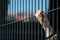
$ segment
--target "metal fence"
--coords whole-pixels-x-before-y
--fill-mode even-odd
[[[37,10],[42,10],[45,11],[45,13],[47,13],[47,16],[48,16],[49,21],[53,29],[53,36],[54,34],[57,34],[57,40],[59,40],[58,38],[59,38],[59,33],[60,33],[59,29],[60,30],[59,28],[60,28],[58,25],[58,19],[59,19],[59,16],[58,16],[59,14],[58,13],[60,13],[59,11],[60,11],[60,7],[59,7],[60,5],[59,5],[59,0],[49,0],[48,2],[49,2],[48,6],[46,5],[47,4],[47,1],[46,0],[37,0],[37,3],[36,0],[20,0],[18,1],[18,0],[15,0],[15,3],[16,5],[14,6],[14,4],[13,3],[10,5],[10,10],[11,10],[9,15],[9,12],[7,13],[7,9],[8,7],[7,6],[8,5],[8,0],[5,0],[5,1],[4,0],[2,1],[2,0],[0,1],[0,5],[1,7],[0,7],[2,11],[0,11],[0,17],[2,17],[0,18],[0,40],[48,40],[46,39],[46,35],[45,35],[46,33],[45,33],[44,29],[41,27],[41,24],[39,23],[39,21],[36,20],[36,18],[34,17],[34,15],[36,13]],[[17,8],[17,9],[15,9],[15,13],[13,13],[14,9],[13,9],[13,5],[14,7]],[[24,4],[26,4],[24,9]],[[10,0],[9,0],[9,3],[10,3]],[[11,0],[13,2],[14,0]],[[20,13],[17,12],[20,11]],[[20,5],[19,7],[17,6]],[[27,5],[29,6],[27,7]],[[48,7],[48,10],[47,7]],[[22,9],[23,9],[23,12]],[[53,40],[54,40],[54,37]],[[40,3],[40,2],[42,2]],[[3,3],[5,3],[3,4]],[[45,4],[43,5],[43,4]],[[11,6],[12,5],[12,7]],[[32,5],[30,6],[30,5]],[[19,7],[21,7],[19,8]],[[40,8],[40,7],[42,7]],[[30,8],[28,9],[28,8]],[[18,10],[18,9],[20,9]],[[36,9],[38,9],[36,10]],[[24,11],[26,11],[24,12]],[[19,1],[20,1],[20,2]],[[23,2],[22,2],[23,1]],[[44,2],[43,2],[44,1]],[[19,3],[18,2],[19,2]],[[2,4],[2,5],[1,5]],[[22,12],[21,11],[22,11]],[[11,15],[12,14],[12,15]]]

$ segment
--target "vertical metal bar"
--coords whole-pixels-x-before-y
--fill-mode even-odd
[[[7,25],[7,27],[5,26],[6,27],[5,29],[7,33],[7,40],[9,40],[9,31],[8,30],[9,30],[9,25]],[[7,29],[7,30],[6,29]]]
[[[33,20],[32,22],[31,20],[32,24],[31,22],[32,25],[31,25],[33,31],[32,33],[33,37],[33,39],[31,40],[34,40],[34,27],[32,27],[33,26],[34,26]],[[34,12],[33,13],[34,9],[34,6],[33,8],[34,2],[33,0],[33,6],[32,4],[33,9],[32,13],[33,11],[32,15]]]
[[[6,8],[5,15],[5,24],[8,23],[7,20],[7,12],[8,0],[5,0],[5,10]],[[5,29],[4,34],[6,34],[5,37],[6,35],[6,40],[8,40],[8,31],[7,33],[8,29],[7,30],[8,25],[7,26],[7,28],[5,25]]]
[[[4,38],[5,38],[5,40],[7,40],[6,30],[4,30],[4,29],[6,29],[6,27],[5,28],[3,28],[3,40],[4,40]],[[6,10],[6,0],[5,3],[4,3],[5,5],[4,6]],[[4,19],[5,23],[4,24],[6,24],[6,18],[5,18],[5,20]],[[6,13],[6,11],[4,13]],[[6,35],[6,37],[4,37]],[[6,17],[5,15],[3,14]],[[5,35],[4,34],[5,34]]]
[[[28,0],[27,1],[26,5],[27,4],[27,15],[29,13],[28,6],[30,7],[30,5],[28,5],[30,3]],[[28,38],[29,38],[28,34],[29,28],[28,30],[29,26],[29,24],[28,22],[27,33],[27,40],[30,40]],[[29,9],[30,9],[30,8],[29,7]],[[30,16],[29,15],[29,17],[30,17]],[[29,2],[29,3],[28,3],[28,2]]]
[[[29,22],[30,30],[30,35],[29,33],[30,37],[30,40],[31,40],[31,22],[29,18]],[[31,3],[32,3],[31,0],[30,1],[30,14],[31,12],[31,6],[32,8]],[[30,15],[29,16],[30,18]]]
[[[1,40],[1,25],[0,27],[0,40]]]
[[[50,22],[48,26],[49,28],[49,35],[50,33]],[[50,12],[48,17],[49,19],[49,23],[50,21]],[[49,39],[50,40],[50,36]]]
[[[0,27],[0,40],[1,40],[1,25]]]
[[[46,12],[46,0],[45,0],[45,4],[44,5],[45,5],[45,12]],[[45,26],[45,30],[47,30]],[[45,36],[45,40],[46,40],[46,36]],[[47,14],[45,13],[45,14]],[[46,21],[47,22],[47,20]],[[44,19],[43,20],[44,20]],[[46,23],[47,24],[47,23]],[[46,25],[47,26],[47,25]]]
[[[53,36],[54,34],[54,30],[55,32],[54,27],[54,11],[52,14],[52,22],[53,32]],[[52,8],[54,9],[54,0],[53,0],[53,4]],[[54,40],[54,36],[53,39]]]
[[[35,38],[33,39],[37,40],[37,34],[36,30],[37,32],[36,22],[33,24],[35,24],[35,31],[34,29],[35,33]],[[35,1],[35,12],[33,13],[36,13],[36,5],[37,7],[36,2],[37,4],[36,0]],[[36,19],[34,20],[36,21]]]
[[[47,12],[47,3],[48,3],[47,0],[45,0],[45,12]],[[46,25],[48,28],[49,28],[49,32],[48,32],[50,36],[50,23],[48,26]],[[47,24],[47,16],[45,16],[46,18],[46,24]],[[45,35],[45,40],[47,40],[46,37]],[[44,13],[47,15],[49,13]],[[45,26],[45,30],[48,30],[46,28]],[[50,5],[48,5],[48,6],[49,6]],[[49,20],[50,20],[50,19],[49,18]],[[49,38],[49,40],[50,40],[50,39]]]
[[[4,24],[4,21],[5,21],[4,18],[5,15],[4,14],[5,11],[3,11],[2,16],[3,16],[3,19],[2,20],[3,20],[1,24]],[[2,28],[2,40],[3,40],[3,28]],[[5,4],[4,4],[5,2],[3,3],[3,8],[4,8],[5,6],[4,6]],[[4,9],[1,9],[4,10]],[[3,0],[4,1],[4,0]],[[1,6],[2,6],[2,5]],[[1,20],[1,19],[0,19]]]
[[[3,37],[4,38],[1,40],[5,40],[4,39],[7,40],[7,27],[6,26],[2,27]]]
[[[18,38],[19,32],[18,31],[19,31],[18,27],[19,29],[18,24],[20,22],[17,22],[17,39],[18,40]],[[16,0],[17,5],[16,3],[17,8],[16,6],[17,9],[16,12],[17,10],[16,15],[19,16],[21,15],[18,15],[18,0]],[[19,17],[18,16],[18,18],[19,18]]]
[[[2,26],[1,28],[1,40],[2,40]]]
[[[29,40],[31,40],[31,31],[30,22],[30,18],[29,20]],[[31,4],[31,0],[30,0],[29,4],[30,8],[29,6],[30,10],[29,8],[29,19],[31,16],[31,10],[30,12],[31,6],[30,6]]]
[[[7,38],[6,36],[6,40],[8,40],[8,26],[9,25],[5,26],[5,30],[6,34]],[[6,31],[6,29],[7,29],[7,30]]]
[[[57,15],[56,19],[57,17],[56,21],[57,25],[56,23],[57,27],[56,25],[57,29],[57,40],[58,40],[58,9],[57,11]],[[57,9],[58,7],[58,0],[57,1]]]
[[[17,40],[17,23],[16,21],[16,26],[14,31],[15,35],[15,39],[13,40]],[[17,0],[15,0],[15,5],[16,7],[15,14],[16,19],[18,15],[17,12]],[[18,19],[17,20],[18,22]],[[15,26],[15,25],[14,24],[14,26]]]
[[[41,27],[41,40],[43,40],[43,31]],[[42,3],[41,7],[42,9],[41,10],[43,11],[43,0],[40,1],[42,2],[41,5]],[[43,21],[43,20],[42,19],[42,21]]]
[[[9,34],[11,34],[10,37],[12,38],[9,39],[15,40],[15,28],[17,28],[13,26],[16,24],[12,24],[12,29],[9,29],[13,32]],[[11,8],[11,13],[13,17],[16,17],[16,14],[13,12],[15,11],[16,13],[16,9],[14,11],[13,9],[14,6],[12,5],[14,5],[13,0],[10,1],[12,1]],[[15,9],[16,7],[16,0],[15,1]],[[10,28],[11,28],[11,27],[10,26]],[[11,37],[11,36],[12,36],[13,37]]]
[[[13,24],[12,25],[12,33],[9,33],[12,34],[12,38],[11,36],[10,34],[10,38],[11,37],[10,39],[14,40],[13,39],[15,40],[15,35],[14,31],[15,27],[14,29]],[[13,0],[10,1],[12,1],[11,8],[12,6],[11,10],[12,16],[14,16],[13,13],[14,15],[13,11],[13,7],[14,3],[13,5]],[[9,30],[10,29],[9,31],[11,31],[10,27],[11,28],[10,26]]]
[[[6,35],[7,37],[6,37],[6,40],[8,40],[8,25],[7,26],[5,26],[6,28],[5,28],[5,32],[4,33],[6,32]],[[9,23],[7,22],[7,17],[5,18],[5,24]],[[5,13],[7,13],[8,14],[8,12],[5,11]],[[8,3],[4,5],[8,5]],[[7,6],[4,6],[7,7]],[[8,9],[6,8],[6,9]],[[5,1],[6,2],[6,1]],[[7,15],[8,16],[8,15]],[[7,29],[7,30],[6,30]]]
[[[21,40],[22,40],[22,22],[21,22],[21,28],[20,29],[21,29]],[[22,3],[22,0],[21,0],[21,3]],[[21,6],[22,4],[20,6],[23,7]],[[21,16],[20,16],[21,19]],[[20,8],[21,9],[21,8]],[[21,10],[20,10],[21,11]],[[21,14],[21,13],[20,13]]]
[[[33,21],[34,29],[34,40],[36,40],[36,22],[34,22],[35,18]],[[33,11],[34,9],[33,13],[36,13],[36,0],[34,2],[34,3],[33,9],[34,7]]]
[[[24,10],[24,0],[23,1],[23,14],[24,18],[26,17],[24,13],[25,13]],[[25,40],[25,21],[24,23],[24,40]],[[25,20],[26,20],[27,19],[25,19]]]
[[[33,26],[32,28],[33,24],[31,20],[31,40],[33,40]],[[31,7],[32,13],[33,15],[33,0],[31,2],[32,7],[31,5],[32,9]],[[32,18],[31,17],[31,19],[32,19]]]
[[[24,23],[24,40],[25,38],[25,21]],[[23,1],[23,14],[24,12],[24,0]],[[25,17],[25,16],[24,15],[24,17]]]
[[[26,27],[27,29],[27,25],[26,22],[24,28],[25,26],[25,37],[24,35],[25,39],[26,40],[28,39],[26,39],[27,35],[26,36],[27,32],[26,29],[27,31]],[[25,2],[26,0],[24,0],[24,9],[24,11],[26,6],[25,5],[26,5]],[[25,16],[24,16],[24,17],[28,18]],[[26,2],[26,3],[27,3],[28,2]],[[27,15],[27,14],[26,13],[26,15]],[[27,20],[26,19],[26,21],[27,21]]]
[[[5,13],[5,9],[4,9],[6,5],[5,4],[6,1],[3,0],[1,0],[1,3],[0,4],[1,6],[0,6],[1,8],[0,8],[0,26],[1,24],[5,24],[5,17],[6,15],[5,15],[6,13]],[[4,31],[2,27],[2,40],[3,40],[3,34],[4,34]],[[2,5],[1,4],[2,4]]]
[[[29,10],[30,9],[30,1],[29,0],[27,0],[27,13],[31,12]],[[27,40],[29,40],[29,23],[28,23],[28,27],[27,27]],[[28,8],[29,8],[29,9]],[[29,14],[28,14],[29,15]],[[30,17],[30,16],[29,16]]]
[[[25,23],[25,40],[27,40],[27,34],[28,36],[27,30],[28,32],[27,25],[29,25]],[[24,5],[26,8],[23,9],[26,10],[26,18],[27,18],[27,0],[23,0],[25,1],[24,4],[26,4],[26,5]],[[26,21],[27,21],[28,20],[26,20]]]
[[[20,36],[19,34],[20,39],[18,40],[23,40],[21,38],[23,37],[21,36],[22,34],[21,28],[22,30],[21,26],[22,28],[21,24],[21,20],[20,22],[20,33],[19,31]],[[20,1],[20,13],[21,11],[21,0]],[[21,12],[20,14],[20,20],[21,18]]]
[[[49,23],[48,28],[49,26],[49,35],[50,33],[50,12],[48,17],[49,19],[48,18]],[[50,2],[50,0],[49,1],[50,6],[51,5]],[[50,9],[49,6],[48,9]],[[50,40],[50,36],[49,39]]]
[[[5,26],[5,30],[4,33],[6,34],[6,40],[8,40],[8,33],[7,33],[7,30],[8,30],[7,27],[8,27],[8,24],[7,27]],[[5,24],[7,24],[7,17],[5,18]],[[5,6],[7,8],[7,6],[6,6],[7,4],[5,3]],[[8,13],[5,11],[5,13]],[[5,1],[6,2],[6,1]]]
[[[40,40],[39,37],[40,33],[39,32],[39,21],[38,24],[38,40]],[[38,10],[40,10],[40,0],[38,0]]]
[[[22,40],[24,40],[24,22],[21,23],[23,23],[22,26]],[[22,5],[21,4],[23,11],[23,18],[24,20],[24,2],[23,1],[25,0],[21,0],[23,3],[21,3]]]
[[[6,19],[7,13],[4,12],[8,10],[6,9],[7,7],[5,6],[8,6],[4,4],[7,4],[7,0],[0,0],[0,25],[3,24],[5,24],[5,19],[4,21],[5,17]]]
[[[11,39],[11,35],[10,35],[11,33],[10,33],[10,25],[9,25],[9,40]],[[10,4],[10,12],[12,11],[12,4]],[[12,2],[13,0],[9,1]],[[11,20],[11,17],[10,17]],[[11,15],[11,16],[13,16]],[[12,13],[11,14],[12,14]]]
[[[6,8],[6,0],[5,3],[4,7]],[[5,25],[6,23],[6,17],[4,21],[5,21]],[[6,12],[7,11],[3,12],[6,13]],[[4,13],[3,15],[5,16]]]
[[[2,40],[2,32],[1,33],[1,40]],[[2,27],[1,30],[2,31]]]
[[[8,25],[8,33],[9,31],[8,36],[9,40],[10,40],[10,25]]]
[[[2,29],[2,40],[3,40],[3,27]]]
[[[8,25],[8,33],[9,31],[8,36],[9,40],[10,40],[11,36],[10,38],[10,25]],[[13,14],[11,12],[11,4],[10,5],[10,14]],[[11,18],[10,16],[9,21]],[[11,2],[12,0],[9,2],[12,3]],[[8,11],[8,13],[9,13],[9,12]],[[13,15],[11,15],[11,16],[12,16]]]
[[[50,34],[50,12],[48,18],[49,23],[48,28],[49,26],[49,36]],[[51,5],[50,2],[51,4],[50,0],[49,1],[49,5]],[[48,9],[50,9],[49,6]],[[49,39],[50,40],[50,36]]]
[[[31,18],[30,17],[30,0],[26,1],[28,2],[28,13],[27,11],[28,15],[27,17]],[[28,40],[30,40],[30,23],[28,21]],[[30,20],[30,19],[29,18],[29,20]]]
[[[5,25],[3,29],[3,26],[2,28],[3,32],[2,30],[3,34],[3,38],[2,40],[3,40],[6,38],[5,40],[6,40],[7,40],[8,36],[7,38],[7,30],[6,31],[7,27]],[[7,1],[8,0],[5,0],[4,4],[5,3],[4,5],[6,6],[4,6],[6,10],[4,13],[5,13],[5,15],[3,14],[5,17],[4,21],[5,21],[4,25],[5,24],[6,24],[7,19],[6,21],[6,18],[7,14],[6,16],[7,12],[7,5],[6,7],[7,3],[6,5]]]
[[[13,27],[14,28],[14,40],[17,39],[17,36],[16,35],[17,35],[17,21],[16,24],[14,24],[14,26],[16,25],[16,27]],[[17,18],[17,15],[16,12],[17,12],[17,3],[16,0],[15,0],[15,13],[14,13],[14,11],[13,11],[13,14],[15,16],[15,18]],[[15,14],[15,15],[14,14]],[[18,19],[17,19],[18,20]],[[12,25],[13,25],[13,24]]]

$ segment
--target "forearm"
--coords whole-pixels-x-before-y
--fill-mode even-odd
[[[46,37],[48,37],[53,33],[53,29],[49,23],[48,19],[46,17],[45,21],[43,18],[42,22],[39,17],[38,19],[42,27],[45,31],[46,33]],[[44,21],[43,22],[43,20],[44,20]]]
[[[44,26],[42,26],[45,31],[46,33],[46,37],[49,37],[53,32],[53,28],[50,26],[43,27]]]
[[[39,21],[42,27],[45,31],[46,33],[46,37],[48,37],[53,33],[53,29],[49,23],[48,18],[47,20],[41,23],[40,19]]]

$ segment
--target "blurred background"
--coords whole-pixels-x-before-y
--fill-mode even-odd
[[[0,40],[40,40],[41,39],[41,40],[46,40],[45,31],[42,28],[40,24],[36,19],[35,17],[33,17],[35,13],[37,12],[38,10],[41,10],[45,12],[48,12],[49,10],[52,10],[52,9],[59,7],[60,5],[59,4],[60,2],[58,0],[0,0]],[[48,14],[48,18],[52,20],[49,20],[49,22],[51,22],[51,24],[54,29],[54,31],[55,33],[58,33],[58,31],[59,29],[58,29],[59,28],[57,25],[58,25],[58,21],[57,20],[59,20],[57,19],[58,17],[57,17],[58,15],[56,15],[56,13],[58,14],[58,13],[60,13],[59,11],[57,12],[58,11],[50,12],[50,13],[45,13]],[[55,19],[54,17],[56,17]],[[55,15],[55,16],[54,15]],[[57,20],[56,19],[57,19]],[[55,20],[55,21],[54,20]]]
[[[34,13],[38,11],[38,9],[40,10],[43,10],[45,12],[45,11],[48,11],[49,8],[49,0],[10,0],[9,4],[8,4],[8,13],[13,12],[13,13],[17,13],[18,12],[18,13],[23,13],[23,10],[26,13],[26,12],[29,13],[29,12],[32,13],[32,12]],[[39,5],[39,6],[38,6]],[[39,8],[38,7],[39,7]],[[32,10],[33,9],[33,10]]]

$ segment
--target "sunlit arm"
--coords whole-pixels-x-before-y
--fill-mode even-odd
[[[36,19],[39,21],[42,26],[42,27],[45,31],[46,33],[46,37],[48,37],[53,33],[53,29],[49,23],[47,16],[41,11],[39,10],[35,15]]]

